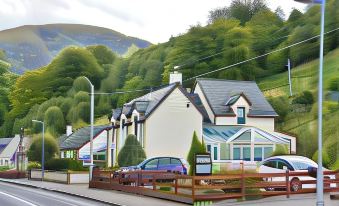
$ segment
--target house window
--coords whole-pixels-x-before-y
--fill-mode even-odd
[[[138,122],[137,124],[138,119],[136,115],[134,118],[134,133],[137,137],[138,136]],[[140,139],[139,138],[139,137],[136,138]]]
[[[238,107],[237,110],[237,123],[240,124],[245,124],[245,107]]]
[[[233,148],[233,160],[240,160],[241,158],[241,153],[240,148]]]
[[[210,153],[211,153],[211,145],[207,145],[207,152]]]
[[[251,159],[251,148],[249,147],[244,147],[242,148],[243,150],[243,155],[242,159],[246,161],[250,161]]]
[[[254,148],[254,161],[262,161],[263,156],[262,147],[258,147]]]
[[[223,160],[230,160],[230,145],[226,143],[221,143],[220,146],[220,159]]]
[[[218,148],[219,147],[215,146],[213,148],[213,160],[218,160]]]

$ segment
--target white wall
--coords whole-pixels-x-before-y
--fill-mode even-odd
[[[105,130],[103,130],[98,136],[94,138],[93,143],[93,150],[95,151],[100,148],[107,145],[107,131]],[[79,159],[83,159],[83,157],[87,155],[89,156],[90,154],[90,142],[89,142],[84,145],[84,146],[79,149],[78,157]]]
[[[196,131],[199,138],[202,138],[202,124],[203,118],[200,112],[196,108],[180,90],[177,87],[167,98],[164,102],[162,102],[145,122],[145,149],[147,158],[158,156],[171,156],[183,158],[186,158],[190,148],[192,139],[193,132]],[[187,103],[191,104],[187,109]]]

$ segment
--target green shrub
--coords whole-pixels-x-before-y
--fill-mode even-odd
[[[134,135],[130,134],[131,135],[128,135],[124,145],[118,155],[118,163],[120,167],[136,165],[140,163],[147,158],[144,150],[137,139],[138,138]]]
[[[82,162],[77,160],[69,159],[63,159],[53,158],[46,162],[45,167],[48,170],[64,170],[81,171],[86,171],[89,169],[84,167],[83,168]]]
[[[47,133],[46,132],[44,141],[45,143],[44,147],[45,149],[45,162],[55,157],[58,153],[59,152],[58,147],[57,141],[55,139],[51,134]],[[37,137],[33,138],[33,141],[29,149],[27,154],[29,161],[36,161],[40,163],[41,163],[42,149],[42,136],[40,135]]]
[[[292,104],[305,104],[310,105],[314,103],[314,99],[312,93],[309,91],[304,91],[303,93],[292,100]]]
[[[322,161],[323,165],[325,168],[329,168],[330,164],[330,159],[328,153],[326,149],[323,149],[322,154]],[[318,162],[318,151],[317,151],[313,154],[312,159],[316,162]]]
[[[187,158],[187,160],[190,166],[189,173],[189,175],[193,175],[194,173],[195,166],[194,161],[195,163],[195,154],[201,153],[205,153],[206,151],[205,147],[202,144],[198,138],[196,132],[194,131],[192,139],[191,145]]]
[[[277,144],[275,149],[272,155],[272,156],[285,155],[289,154],[288,151],[287,145],[285,145]]]
[[[285,119],[290,109],[289,107],[289,103],[287,99],[282,97],[277,97],[279,98],[270,98],[269,101],[272,105],[274,109],[278,114],[277,121],[280,122],[284,122]]]
[[[28,170],[33,169],[41,169],[41,164],[40,163],[35,161],[32,161],[28,163],[27,168]]]
[[[55,136],[59,136],[59,135],[64,133],[65,131],[65,121],[63,113],[60,108],[56,106],[53,106],[48,108],[45,114],[44,119],[47,128],[49,132]]]
[[[339,77],[337,77],[332,79],[331,78],[330,83],[329,90],[334,91],[339,91]]]

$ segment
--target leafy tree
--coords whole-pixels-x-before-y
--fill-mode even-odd
[[[293,9],[292,12],[291,12],[289,17],[288,20],[289,24],[290,22],[294,22],[300,19],[300,17],[301,19],[303,15],[302,12],[301,12],[297,9]]]
[[[285,155],[289,154],[287,145],[277,144],[275,149],[272,155],[272,156]]]
[[[76,78],[73,83],[73,89],[77,92],[83,91],[88,92],[90,92],[90,86],[88,81],[82,76],[77,78]]]
[[[322,158],[323,166],[327,168],[329,168],[330,164],[330,159],[328,153],[326,149],[323,149],[322,154]],[[313,160],[316,162],[318,162],[318,150],[313,154],[312,159]]]
[[[281,21],[284,21],[286,15],[285,14],[282,8],[280,7],[282,6],[278,6],[276,10],[275,9],[275,14],[276,14],[278,18],[280,18]]]
[[[75,104],[78,104],[82,102],[88,102],[90,101],[90,97],[88,93],[89,92],[79,91],[80,92],[76,93],[75,97],[74,95]]]
[[[78,116],[77,120],[81,119],[85,122],[89,123],[90,121],[90,103],[88,102],[81,102],[76,106],[77,118]]]
[[[290,110],[289,107],[289,102],[286,98],[280,97],[276,98],[272,98],[268,99],[270,103],[279,116],[277,119],[278,122],[284,122],[285,119]]]
[[[45,160],[46,162],[53,158],[57,155],[59,151],[57,142],[55,138],[50,134],[49,133],[45,133],[44,141],[45,155]],[[30,147],[27,154],[28,156],[29,161],[36,161],[40,163],[41,163],[41,161],[42,155],[41,157],[42,151],[42,136],[43,135],[39,134],[40,135],[34,138]]]
[[[191,145],[187,158],[188,163],[190,164],[189,175],[193,175],[194,174],[195,164],[195,154],[201,153],[205,153],[206,151],[206,149],[202,144],[197,136],[196,132],[194,131],[192,139]]]
[[[56,106],[53,106],[48,108],[45,114],[44,119],[48,131],[55,136],[57,136],[64,133],[65,129],[65,121],[63,113],[60,108]]]
[[[332,78],[330,82],[329,89],[329,90],[334,91],[339,91],[339,77],[334,77],[336,78]]]
[[[125,141],[125,143],[118,155],[118,163],[120,167],[136,165],[140,163],[147,158],[144,150],[137,139],[135,135],[129,134],[131,135],[128,135]]]
[[[303,104],[310,105],[314,103],[314,101],[313,94],[309,91],[304,91],[303,93],[292,100],[292,103],[295,104]]]
[[[103,45],[94,45],[92,46],[88,46],[87,49],[88,50],[91,52],[96,59],[99,65],[110,64],[112,64],[117,57],[115,53],[109,48]]]

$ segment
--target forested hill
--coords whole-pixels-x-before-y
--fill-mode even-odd
[[[8,78],[6,84],[8,88],[0,100],[0,136],[5,137],[18,133],[21,127],[27,128],[26,132],[38,133],[40,129],[32,124],[32,119],[45,120],[46,128],[53,136],[57,137],[65,132],[65,124],[71,124],[76,128],[89,124],[89,109],[88,82],[80,76],[87,76],[93,83],[97,92],[104,93],[110,93],[121,90],[125,91],[147,89],[168,83],[170,71],[176,66],[180,66],[184,80],[239,62],[292,45],[319,34],[320,7],[315,5],[309,8],[304,14],[295,9],[286,19],[280,8],[275,11],[270,11],[262,0],[250,1],[234,0],[231,6],[211,11],[207,26],[196,25],[189,28],[188,32],[179,36],[170,38],[168,42],[140,49],[128,58],[121,58],[108,47],[95,45],[84,47],[74,46],[64,49],[47,65],[35,70],[27,72],[18,78]],[[203,77],[242,80],[253,80],[260,82],[261,88],[270,91],[269,99],[281,117],[277,120],[280,125],[286,124],[289,113],[296,115],[294,110],[284,107],[290,104],[308,104],[308,108],[315,110],[316,104],[310,101],[311,97],[316,95],[316,89],[308,86],[314,83],[317,73],[308,67],[303,71],[298,80],[305,78],[302,84],[298,84],[298,90],[291,98],[280,90],[274,90],[275,87],[285,86],[288,82],[285,74],[275,78],[278,75],[286,71],[285,66],[289,57],[294,68],[317,59],[319,54],[319,38],[312,38],[311,40],[252,61],[209,74]],[[330,52],[332,58],[338,54],[334,51],[339,45],[339,31],[334,29],[339,28],[339,0],[327,0],[326,30],[325,43],[325,55]],[[107,95],[95,95],[95,116],[100,117],[110,114],[111,110],[136,97],[142,95],[146,91]],[[335,68],[338,63],[334,61],[330,64],[335,67],[331,69],[332,74],[327,82],[331,85],[331,90],[339,90],[339,71]],[[9,62],[10,57],[0,50],[0,59]],[[189,81],[184,81],[184,87],[191,87],[194,82],[194,78]],[[5,72],[9,64],[0,65]],[[339,109],[331,104],[330,109],[334,111]],[[291,124],[298,121],[291,119]],[[314,119],[310,114],[310,121]],[[330,86],[326,85],[327,91]]]
[[[145,48],[152,44],[149,42],[136,38],[127,36],[118,32],[108,29],[100,27],[77,24],[51,24],[47,25],[28,25],[6,30],[0,31],[0,49],[3,49],[6,53],[8,60],[11,64],[11,70],[16,73],[20,74],[27,70],[34,69],[46,65],[64,48],[71,45],[82,46],[95,45],[100,44],[108,47],[118,54],[121,55],[125,54],[130,47]]]

